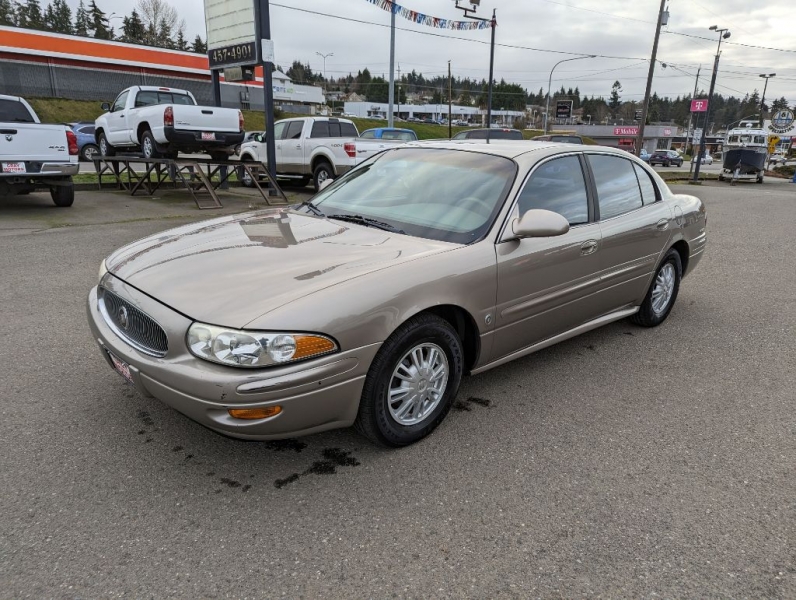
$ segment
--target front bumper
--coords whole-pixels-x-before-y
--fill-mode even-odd
[[[113,367],[108,351],[129,365],[133,385],[145,396],[155,397],[197,422],[215,431],[236,438],[256,440],[280,439],[350,426],[355,420],[367,370],[380,346],[376,344],[288,366],[258,370],[244,370],[203,361],[190,354],[185,345],[185,334],[192,321],[109,275],[105,275],[102,285],[152,317],[165,329],[170,347],[163,359],[149,356],[136,350],[110,328],[100,313],[96,287],[90,291],[87,308],[89,325],[106,361]],[[244,420],[231,418],[228,408],[260,408],[274,405],[282,406],[282,413],[268,419]]]

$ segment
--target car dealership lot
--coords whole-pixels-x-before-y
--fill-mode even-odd
[[[431,437],[400,451],[379,450],[350,430],[276,443],[248,443],[227,439],[205,429],[153,399],[142,398],[105,364],[89,335],[84,304],[102,258],[118,246],[175,225],[220,214],[196,210],[186,195],[153,201],[116,194],[79,193],[72,209],[56,209],[44,195],[0,201],[0,271],[3,275],[0,359],[3,419],[0,572],[6,597],[319,597],[542,597],[600,595],[614,597],[794,597],[796,593],[794,499],[796,492],[794,305],[796,251],[791,243],[791,225],[796,218],[796,185],[768,180],[765,185],[675,186],[676,192],[697,194],[707,202],[709,247],[698,269],[685,280],[671,317],[659,329],[641,329],[622,321],[465,381],[454,411]],[[225,198],[226,212],[246,209],[250,199],[238,195]]]

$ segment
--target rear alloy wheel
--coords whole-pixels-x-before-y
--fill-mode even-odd
[[[320,187],[326,180],[334,178],[334,172],[330,164],[326,162],[322,162],[314,169],[314,186],[316,192],[320,191]]]
[[[254,181],[248,170],[241,166],[238,169],[239,179],[244,186],[250,188],[255,187]],[[247,163],[254,164],[251,160],[247,158],[243,158],[242,160]]]
[[[115,151],[114,147],[110,145],[104,132],[100,132],[98,140],[98,144],[99,150],[101,155],[110,157],[115,155]]]
[[[161,155],[157,148],[152,132],[148,130],[141,135],[141,149],[143,157],[147,159],[161,158]]]
[[[668,316],[677,298],[682,277],[682,262],[679,252],[673,248],[668,251],[656,272],[646,296],[638,312],[630,318],[633,323],[646,327],[653,327],[662,323]]]
[[[386,446],[399,447],[414,443],[432,432],[442,421],[449,411],[460,385],[463,369],[463,349],[458,335],[448,322],[434,315],[426,314],[414,317],[397,329],[383,345],[370,367],[364,386],[355,427],[373,442]]]
[[[92,144],[85,144],[81,150],[81,158],[86,161],[91,162],[95,156],[99,153],[99,149],[96,145]]]
[[[68,207],[72,205],[74,201],[74,186],[71,182],[66,185],[50,187],[50,191],[51,197],[55,205],[59,207]]]

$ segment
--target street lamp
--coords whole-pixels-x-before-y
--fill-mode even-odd
[[[765,97],[768,81],[769,79],[776,76],[776,73],[769,74],[761,74],[758,76],[765,79],[764,89],[761,100],[760,119],[760,123],[761,129],[764,125],[764,115],[765,117],[764,106]]]
[[[718,42],[717,52],[715,57],[708,97],[708,105],[704,120],[706,126],[710,121],[710,113],[712,106],[712,97],[714,92],[720,56],[720,49],[722,40],[727,39],[731,36],[731,32],[727,29],[722,29],[713,24],[708,30],[715,31],[719,35]],[[703,127],[702,131],[698,158],[696,162],[694,173],[693,182],[698,182],[698,178],[702,161],[705,155],[705,144],[707,131],[707,127]]]
[[[316,51],[316,55],[322,57],[323,61],[323,74],[324,78],[323,89],[324,97],[326,97],[327,92],[326,81],[327,83],[326,70],[326,61],[327,57],[335,56],[331,53],[324,54]],[[334,114],[334,103],[332,106],[332,117]]]
[[[592,119],[591,115],[586,115],[588,119],[588,125],[591,125],[591,117]]]
[[[595,58],[597,55],[586,55],[562,60],[555,64],[551,70],[549,78],[548,87],[548,92],[546,100],[546,104],[544,124],[544,133],[546,134],[548,130],[549,114],[549,109],[551,92],[552,78],[553,73],[556,67],[564,62],[584,59],[591,58]]]
[[[467,18],[483,22],[489,22],[491,30],[490,57],[490,63],[488,89],[487,122],[491,125],[494,70],[495,34],[497,24],[496,17],[496,9],[493,9],[493,14],[491,19],[487,19],[474,16],[477,9],[480,5],[480,0],[468,0],[472,7],[468,8],[459,4],[466,0],[454,0],[456,8],[463,11],[465,18]]]

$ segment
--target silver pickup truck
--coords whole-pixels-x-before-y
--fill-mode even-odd
[[[0,196],[27,194],[38,189],[49,189],[53,202],[60,207],[72,206],[74,199],[74,188],[71,177],[79,172],[77,136],[66,125],[42,124],[32,107],[23,99],[15,96],[0,95]]]

